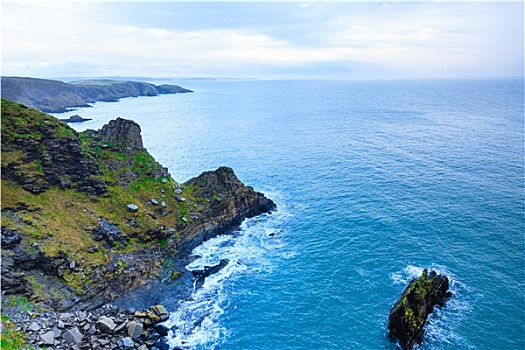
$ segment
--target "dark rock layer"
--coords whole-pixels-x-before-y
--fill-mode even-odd
[[[65,112],[74,107],[88,107],[90,103],[100,101],[113,102],[125,97],[154,96],[160,94],[167,94],[191,92],[192,91],[175,85],[163,85],[157,86],[149,83],[128,81],[105,80],[87,81],[82,81],[74,83],[67,83],[53,80],[18,77],[2,77],[1,82],[1,88],[2,97],[50,113],[58,113]]]
[[[64,123],[50,116],[35,110],[31,110],[24,107],[2,99],[2,137],[1,141],[3,158],[2,165],[2,178],[11,180],[19,184],[26,190],[33,193],[40,193],[52,186],[59,186],[63,189],[74,188],[85,193],[93,195],[101,195],[106,193],[106,186],[104,182],[95,179],[94,176],[100,174],[99,168],[94,161],[83,152],[77,132],[72,129]]]
[[[447,277],[433,271],[429,274],[426,268],[421,276],[411,281],[399,299],[391,310],[389,316],[389,337],[398,340],[402,348],[406,350],[412,349],[417,344],[421,344],[424,339],[424,326],[428,316],[432,312],[435,305],[444,306],[445,302],[452,294],[448,290],[449,286],[449,282]]]

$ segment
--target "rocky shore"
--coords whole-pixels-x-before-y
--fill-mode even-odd
[[[170,297],[185,298],[192,292],[196,279],[200,283],[220,267],[211,267],[200,274],[193,274],[185,269],[191,249],[213,236],[229,232],[245,218],[271,212],[276,205],[261,193],[242,183],[230,168],[222,167],[214,171],[208,171],[184,183],[177,183],[165,168],[155,161],[143,146],[139,124],[119,117],[99,130],[89,130],[79,134],[64,123],[45,113],[2,99],[2,311],[3,341],[26,341],[34,347],[93,349],[138,348],[142,346],[163,349],[162,335],[149,307],[167,299],[163,291],[170,290]],[[108,332],[97,326],[102,316],[110,318],[116,327]],[[133,337],[129,326],[142,323],[141,335]],[[131,310],[145,310],[145,318]]]

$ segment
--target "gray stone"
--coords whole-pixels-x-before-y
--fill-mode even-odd
[[[183,217],[182,216],[182,220],[185,224],[186,223],[188,222],[187,218]]]
[[[142,345],[137,349],[140,350],[148,350],[148,347],[146,345]]]
[[[176,190],[175,188],[175,193],[179,195],[182,194],[183,190],[182,192],[182,189],[178,188]]]
[[[137,212],[138,210],[138,206],[134,204],[128,204],[127,206],[127,210],[131,212]]]
[[[63,329],[65,326],[64,322],[61,320],[59,320],[57,324],[57,327],[61,329]]]
[[[62,313],[64,314],[60,314],[59,319],[59,320],[64,321],[69,321],[72,315],[68,313]]]
[[[134,343],[132,339],[130,337],[126,337],[122,339],[123,347],[126,348],[130,348],[134,347]]]
[[[166,202],[164,201],[161,202],[161,207],[165,208],[166,206]]]
[[[98,320],[96,324],[96,328],[105,333],[111,333],[115,330],[116,326],[116,325],[113,320],[105,316],[101,316]]]
[[[69,344],[81,344],[83,336],[78,329],[79,328],[74,328],[67,331],[62,334],[62,338]]]
[[[153,198],[151,198],[150,201],[153,205],[158,205],[159,203],[157,199]]]
[[[59,338],[62,334],[62,331],[56,327],[53,327],[53,331],[54,335],[55,338]]]
[[[167,179],[163,178],[162,181],[162,183],[167,183]]]
[[[41,326],[40,328],[40,325],[36,322],[35,321],[31,323],[27,329],[30,331],[36,332],[36,331],[40,330]]]
[[[55,335],[53,331],[52,330],[40,335],[40,339],[43,343],[43,345],[54,345],[55,343]]]
[[[127,335],[128,334],[132,339],[136,339],[140,337],[143,329],[143,327],[142,323],[132,321],[128,323]]]

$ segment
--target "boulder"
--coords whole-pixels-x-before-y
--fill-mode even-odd
[[[133,321],[132,321],[128,323],[127,333],[132,339],[136,339],[140,337],[143,329],[143,327],[142,323]]]
[[[448,290],[449,286],[449,282],[447,277],[433,271],[429,274],[426,268],[421,276],[411,281],[399,299],[392,308],[389,315],[389,338],[396,339],[404,350],[410,350],[417,344],[421,344],[424,339],[424,325],[428,316],[432,312],[435,305],[444,306],[445,302],[452,294]]]
[[[165,308],[164,306],[159,304],[160,305],[155,305],[150,307],[150,309],[153,313],[159,317],[161,321],[159,322],[163,322],[165,321],[169,318],[169,314]]]
[[[98,320],[96,324],[96,328],[100,330],[101,332],[106,333],[111,333],[115,330],[116,326],[115,322],[110,318],[105,316],[101,316]]]
[[[42,341],[43,345],[54,345],[55,341],[55,334],[52,330],[40,335],[40,340]]]
[[[77,345],[82,343],[82,340],[83,336],[80,332],[77,327],[76,327],[69,330],[62,334],[62,338],[64,339],[67,344],[72,344]]]

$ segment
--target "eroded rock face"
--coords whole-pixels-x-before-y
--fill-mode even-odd
[[[64,123],[50,116],[35,110],[30,110],[24,107],[2,99],[2,155],[4,159],[2,163],[2,178],[11,180],[19,184],[26,190],[33,193],[40,193],[52,186],[58,186],[64,189],[73,188],[91,195],[101,195],[106,193],[107,189],[105,183],[93,177],[101,173],[95,162],[83,152],[78,134]]]
[[[116,120],[112,120],[98,131],[98,137],[100,142],[105,143],[115,143],[117,147],[124,151],[143,151],[144,150],[141,134],[141,127],[134,121],[121,118],[117,118]]]
[[[209,171],[187,181],[183,186],[192,186],[196,197],[205,198],[210,204],[208,208],[199,213],[199,218],[191,221],[179,235],[179,245],[181,250],[190,250],[205,241],[238,225],[245,219],[275,210],[276,206],[273,201],[265,197],[263,193],[257,192],[252,187],[244,185],[237,177],[231,168],[221,167],[214,171]]]
[[[433,271],[429,274],[426,268],[420,277],[411,281],[399,299],[391,310],[389,316],[389,336],[393,339],[397,339],[402,348],[406,350],[410,350],[417,344],[421,344],[424,339],[424,326],[428,316],[432,312],[435,305],[444,306],[447,299],[451,297],[452,293],[448,291],[449,286],[449,282],[447,277]]]

